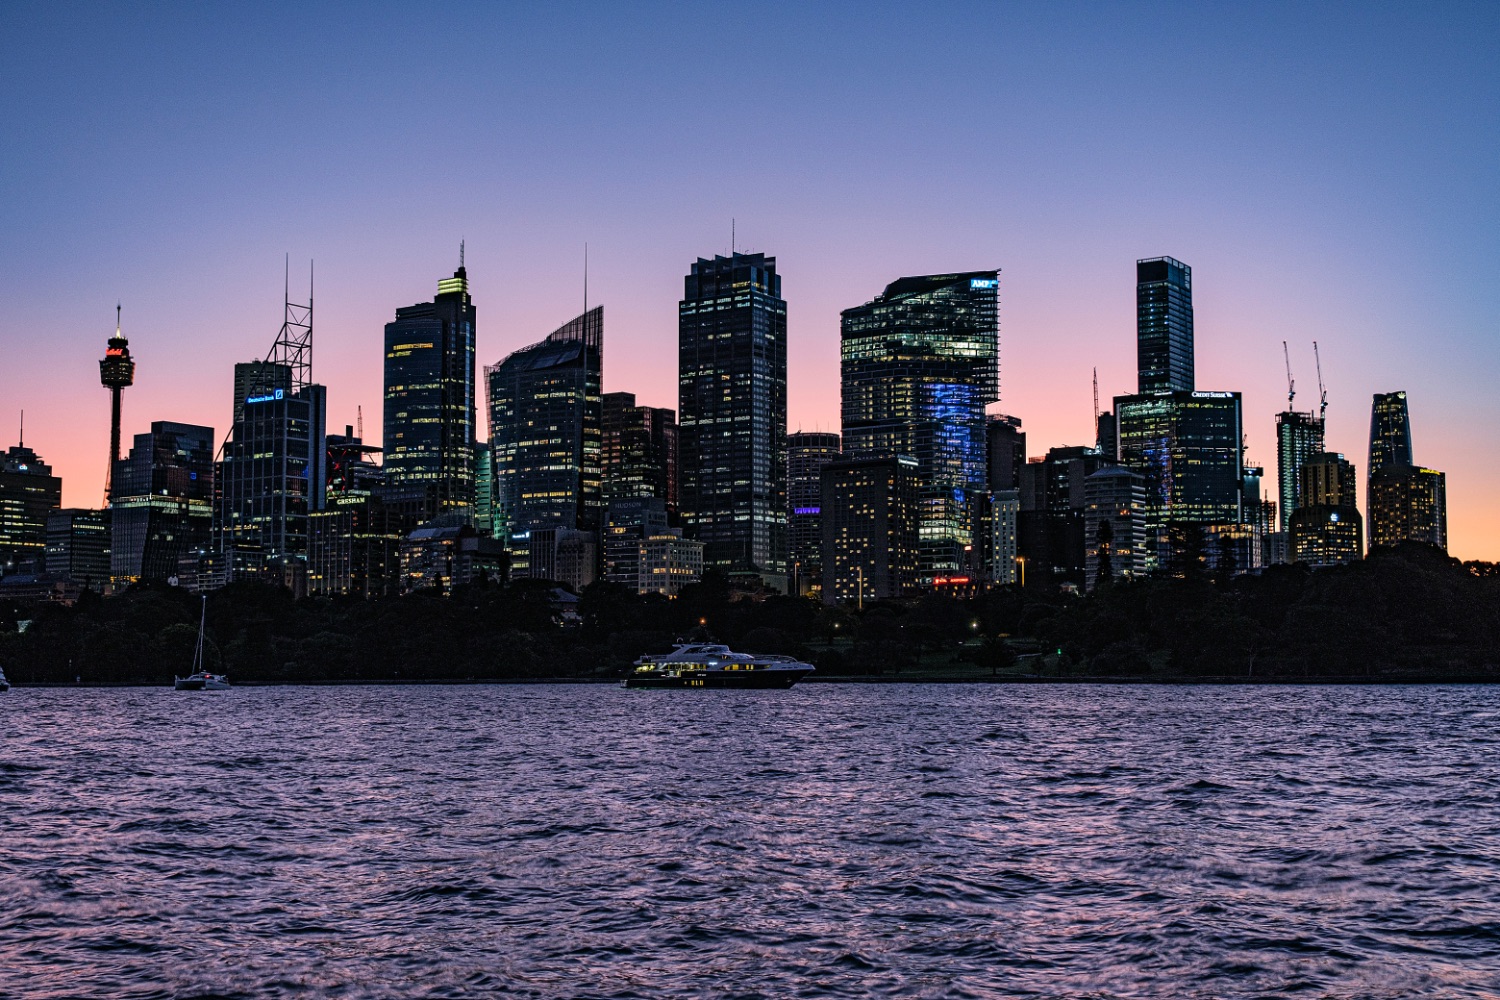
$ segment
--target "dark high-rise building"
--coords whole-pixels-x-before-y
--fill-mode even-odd
[[[841,364],[843,447],[846,454],[905,454],[917,460],[922,489],[921,570],[923,579],[978,571],[980,498],[988,488],[985,406],[999,400],[998,270],[903,278],[890,284],[878,298],[841,314]]]
[[[21,572],[38,572],[44,562],[48,520],[52,512],[60,507],[61,479],[52,475],[52,470],[32,449],[25,447],[23,440],[0,457],[0,576]]]
[[[1371,549],[1407,541],[1420,541],[1446,551],[1447,535],[1445,474],[1439,471],[1408,465],[1386,465],[1369,473],[1367,511],[1369,522],[1369,545]]]
[[[1085,585],[1090,591],[1103,582],[1129,580],[1145,574],[1147,569],[1144,477],[1123,467],[1108,465],[1088,476],[1084,482]]]
[[[986,427],[987,433],[987,460],[988,486],[991,491],[1019,490],[1021,470],[1026,465],[1026,434],[1021,429],[1022,423],[1021,418],[1002,414],[989,416]]]
[[[496,514],[494,466],[492,446],[487,442],[475,442],[475,528],[482,537],[495,538],[497,522]]]
[[[288,584],[300,592],[305,584],[309,514],[326,506],[326,388],[316,384],[293,390],[277,390],[248,396],[225,444],[217,475],[214,549],[225,558],[231,579],[257,579]],[[262,369],[279,381],[281,373]]]
[[[787,348],[786,305],[774,256],[733,253],[730,257],[698,258],[684,281],[684,295],[679,304],[679,503],[685,536],[704,543],[704,564],[730,574],[756,575],[773,588],[785,589],[787,571],[786,468]]]
[[[135,364],[130,354],[128,341],[122,334],[120,324],[120,307],[117,303],[117,326],[115,335],[108,341],[105,357],[100,360],[101,384],[110,389],[112,406],[110,452],[105,489],[106,502],[110,496],[113,471],[120,456],[122,405],[123,389],[133,384]]]
[[[526,555],[533,532],[544,528],[571,531],[598,531],[602,509],[602,405],[601,401],[603,317],[601,305],[570,321],[538,343],[513,352],[497,365],[486,367],[491,443],[494,464],[497,519],[512,559],[511,574],[521,579],[530,575]]]
[[[1087,496],[1086,485],[1089,478],[1109,463],[1094,449],[1083,445],[1051,448],[1044,458],[1031,459],[1019,471],[1018,554],[1025,562],[1033,583],[1049,578],[1060,583],[1070,583],[1080,588],[1085,586],[1087,542],[1086,525]]]
[[[1194,339],[1191,268],[1171,257],[1137,260],[1138,393],[1142,395],[1166,391],[1191,392],[1194,388]]]
[[[239,423],[243,417],[243,410],[246,399],[253,397],[273,396],[279,390],[285,395],[293,390],[293,368],[288,365],[267,360],[238,363],[234,366],[233,411],[233,423]]]
[[[73,581],[83,587],[101,592],[107,589],[111,576],[111,538],[109,510],[61,508],[51,513],[47,521],[45,570],[48,575]]]
[[[1290,544],[1293,560],[1315,566],[1323,566],[1359,561],[1363,552],[1363,522],[1356,505],[1356,481],[1354,467],[1341,454],[1324,452],[1313,456],[1303,463],[1301,474],[1301,505],[1290,520]]]
[[[457,508],[471,508],[474,503],[474,447],[476,432],[475,369],[476,310],[469,295],[466,270],[462,263],[451,278],[440,280],[434,301],[397,309],[395,321],[386,324],[384,332],[384,468],[392,485],[425,487],[430,498],[429,511],[432,515]]]
[[[606,504],[616,499],[655,497],[663,501],[668,512],[675,515],[677,508],[678,431],[675,412],[671,409],[637,406],[634,393],[619,392],[602,395],[602,454],[603,498]]]
[[[668,516],[665,503],[661,498],[648,497],[617,498],[608,504],[603,538],[606,581],[626,586],[639,593],[642,552],[642,544],[646,539],[668,532]]]
[[[789,562],[791,582],[790,593],[800,596],[820,591],[822,584],[822,554],[821,469],[840,457],[840,435],[832,433],[799,431],[788,435],[787,451],[788,473],[788,518]]]
[[[214,434],[213,428],[156,420],[148,433],[136,435],[129,455],[116,464],[111,505],[111,577],[118,586],[142,579],[162,583],[177,574],[180,560],[191,553],[209,548],[212,536],[215,491]]]
[[[1289,411],[1277,414],[1278,474],[1279,498],[1282,531],[1289,531],[1291,515],[1301,506],[1301,467],[1310,457],[1324,452],[1324,420],[1311,412]]]
[[[823,465],[821,473],[821,505],[823,512],[823,599],[827,604],[901,597],[918,586],[921,484],[916,460],[907,456],[849,456]]]
[[[1406,393],[1402,391],[1387,393],[1378,393],[1373,396],[1371,421],[1369,467],[1371,473],[1387,465],[1413,465],[1412,441]]]

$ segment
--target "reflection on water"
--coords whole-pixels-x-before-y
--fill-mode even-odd
[[[1491,996],[1500,980],[1500,688],[1253,688],[805,685],[786,692],[637,692],[593,686],[275,688],[205,695],[156,690],[13,690],[0,702],[0,996],[1028,997]]]

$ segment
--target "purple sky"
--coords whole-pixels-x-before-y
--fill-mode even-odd
[[[1465,558],[1500,559],[1500,473],[1495,467],[1500,357],[1499,19],[1492,6],[879,4],[327,6],[71,5],[10,3],[0,9],[0,232],[0,446],[14,443],[16,415],[27,410],[27,440],[63,477],[67,505],[98,505],[108,445],[108,398],[96,371],[119,299],[139,371],[125,399],[126,438],[159,418],[228,426],[232,363],[265,355],[280,322],[283,253],[292,253],[294,298],[310,257],[318,262],[315,377],[330,387],[329,425],[341,429],[364,406],[367,437],[379,437],[381,328],[397,307],[430,298],[466,239],[483,364],[536,340],[582,310],[582,244],[590,244],[590,301],[606,306],[606,390],[634,390],[647,404],[675,406],[676,302],[692,259],[728,249],[731,217],[742,249],[776,254],[789,306],[791,427],[837,429],[837,316],[901,275],[1002,267],[1002,407],[1024,419],[1030,449],[1091,442],[1091,368],[1105,398],[1134,388],[1134,259],[1169,253],[1194,267],[1199,388],[1243,391],[1250,452],[1274,481],[1274,413],[1286,405],[1281,340],[1291,342],[1300,409],[1317,406],[1311,342],[1320,342],[1329,396],[1329,444],[1365,471],[1370,394],[1409,391],[1417,461],[1448,472],[1451,552]]]

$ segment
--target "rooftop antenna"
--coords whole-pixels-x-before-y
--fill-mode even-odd
[[[18,446],[20,447],[24,447],[24,409],[21,409],[20,414],[20,438]]]
[[[583,291],[583,312],[587,315],[588,309],[588,243],[585,241],[584,252]]]
[[[310,260],[310,279],[308,304],[304,305],[289,302],[289,257],[288,253],[285,266],[284,313],[283,324],[265,361],[286,366],[291,369],[293,390],[300,390],[311,384],[313,315],[313,264]]]
[[[465,241],[461,237],[460,248],[460,269],[465,269]]]
[[[1283,343],[1284,357],[1288,383],[1288,410],[1292,411],[1295,392],[1295,384],[1292,375],[1289,358],[1289,351],[1285,339]]]
[[[357,407],[357,429],[356,427],[357,436],[362,443],[363,439],[363,430],[362,409],[362,405]]]
[[[1327,395],[1321,372],[1321,365],[1317,342],[1313,342],[1320,395],[1320,405],[1319,416],[1320,422],[1324,421],[1326,412],[1327,402]]]
[[[736,239],[736,221],[734,217],[731,218],[731,257],[736,251],[737,244]]]

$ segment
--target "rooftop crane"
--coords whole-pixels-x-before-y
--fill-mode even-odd
[[[1295,392],[1295,384],[1291,372],[1287,342],[1284,339],[1283,343],[1284,357],[1286,368],[1288,383],[1288,410],[1292,411]]]
[[[1313,342],[1320,395],[1320,401],[1319,418],[1321,423],[1324,420],[1326,412],[1327,402],[1327,395],[1321,372],[1321,364],[1319,355],[1317,341]]]

